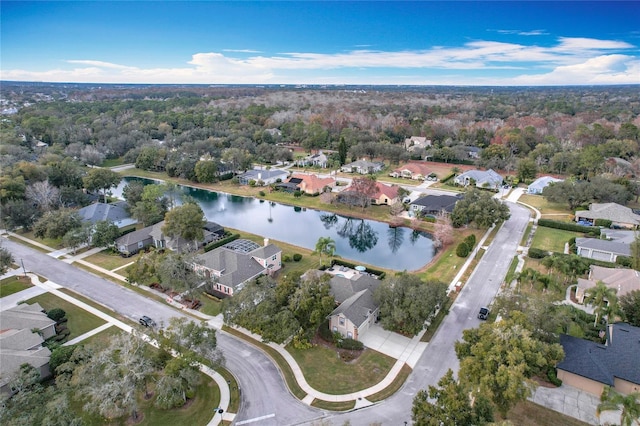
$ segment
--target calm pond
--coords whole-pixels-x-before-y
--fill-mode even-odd
[[[180,204],[181,195],[186,194],[197,200],[208,219],[221,225],[313,250],[319,237],[330,237],[336,242],[336,254],[343,258],[383,268],[398,270],[416,270],[428,263],[433,257],[436,250],[429,234],[402,227],[391,228],[385,223],[348,217],[332,213],[275,203],[264,200],[227,194],[182,186],[178,186],[179,191],[176,195],[176,204]],[[129,181],[139,180],[145,183],[152,183],[151,179],[125,178],[113,192],[114,196],[122,198],[122,190]]]

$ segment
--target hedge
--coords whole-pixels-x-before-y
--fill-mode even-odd
[[[535,248],[529,248],[528,253],[528,257],[535,259],[541,259],[545,257],[549,256],[549,253],[550,252]]]
[[[240,234],[234,234],[230,236],[214,242],[210,243],[204,247],[204,252],[208,252],[214,249],[224,245],[239,238],[240,238]]]
[[[362,342],[355,340],[351,338],[343,338],[337,342],[336,346],[339,348],[350,350],[363,350],[364,346]]]
[[[595,219],[594,225],[597,226],[601,226],[606,228],[610,228],[612,224],[612,222],[611,220],[603,219]]]
[[[573,223],[556,221],[551,220],[547,219],[538,219],[538,226],[548,227],[550,228],[559,229],[576,232],[580,232],[593,235],[599,238],[601,231],[599,227],[593,227],[585,226]]]
[[[293,254],[293,259],[295,262],[299,262],[302,258],[303,257],[302,254],[298,253],[294,253],[296,254]]]

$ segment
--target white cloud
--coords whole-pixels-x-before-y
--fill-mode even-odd
[[[27,80],[68,82],[141,83],[247,84],[282,83],[314,83],[429,84],[488,84],[511,85],[578,84],[640,84],[639,58],[619,53],[634,47],[628,43],[614,40],[562,37],[552,47],[481,40],[471,41],[460,47],[437,46],[425,50],[392,52],[372,50],[358,50],[336,53],[290,52],[267,56],[251,50],[231,50],[197,53],[185,64],[175,67],[143,68],[97,60],[68,60],[68,64],[75,66],[69,69],[61,68],[40,72],[25,70],[2,70],[0,78],[6,80]],[[501,78],[477,77],[489,75],[491,70],[501,70]],[[456,73],[442,78],[442,70],[450,70]],[[239,57],[233,53],[251,54]]]
[[[228,52],[245,53],[261,53],[260,51],[247,49],[223,49],[224,52]]]
[[[545,31],[547,30],[539,29],[525,31],[519,30],[498,29],[500,30],[493,30],[501,34],[515,35],[526,36],[534,36],[547,35],[549,34]]]

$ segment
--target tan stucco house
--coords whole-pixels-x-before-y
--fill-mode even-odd
[[[557,366],[557,376],[566,384],[580,389],[597,396],[601,395],[605,386],[609,386],[619,393],[628,394],[635,392],[640,392],[640,328],[624,323],[610,324],[607,330],[607,339],[605,345],[567,335],[560,335],[560,341],[565,353],[565,358]]]

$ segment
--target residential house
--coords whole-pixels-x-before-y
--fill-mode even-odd
[[[388,185],[380,182],[376,182],[376,186],[377,190],[376,194],[371,200],[371,204],[378,205],[391,205],[400,202],[398,194],[399,190],[399,186],[395,185]]]
[[[607,287],[615,289],[618,298],[625,295],[634,290],[640,290],[640,272],[631,269],[617,268],[610,268],[593,265],[591,264],[588,279],[578,278],[575,296],[579,303],[584,303],[585,293],[588,289],[596,286],[598,281],[602,281]]]
[[[609,386],[620,394],[629,394],[635,392],[640,392],[640,364],[639,360],[640,348],[640,328],[623,323],[609,324],[606,333],[606,341],[605,345],[563,334],[559,337],[566,357],[556,366],[558,377],[563,383],[585,391],[597,396],[601,395],[605,386]]]
[[[477,170],[470,170],[459,175],[454,178],[454,183],[461,186],[467,186],[474,182],[476,187],[497,190],[499,189],[503,181],[503,177],[491,169],[485,171]]]
[[[432,145],[432,141],[424,137],[417,136],[413,136],[405,139],[404,146],[407,151],[413,151],[417,149],[424,149],[429,147]]]
[[[96,202],[78,210],[78,212],[83,222],[88,222],[94,225],[98,222],[103,221],[107,221],[115,224],[120,229],[136,224],[137,220],[131,217],[127,211],[127,204],[123,201],[107,204],[106,203]]]
[[[605,161],[603,168],[606,173],[610,173],[616,176],[623,177],[634,177],[635,175],[634,169],[632,163],[624,159],[616,157],[607,157]]]
[[[282,268],[282,251],[275,244],[270,244],[268,239],[264,240],[263,247],[249,240],[238,239],[201,255],[196,256],[193,267],[198,274],[214,281],[212,287],[215,294],[223,297],[232,296],[234,292],[240,290],[246,282],[264,274],[270,275]]]
[[[42,378],[50,377],[49,361],[51,353],[49,349],[42,346],[44,339],[55,336],[55,321],[48,318],[39,304],[35,303],[30,305],[22,304],[0,312],[0,392],[11,392],[9,385],[12,376],[19,371],[21,365],[27,363],[36,368]]]
[[[527,191],[528,194],[542,194],[543,191],[549,184],[557,182],[561,182],[564,180],[548,176],[542,176],[537,179],[528,186]]]
[[[338,306],[329,316],[329,327],[333,332],[337,332],[346,337],[356,340],[377,320],[379,312],[379,306],[373,298],[374,291],[381,283],[376,277],[367,273],[356,272],[349,278],[340,275],[338,270],[332,277],[330,281],[331,292]],[[340,268],[338,265],[332,268]]]
[[[343,165],[340,170],[346,173],[373,174],[380,171],[384,168],[384,163],[380,162],[373,162],[365,160],[359,160],[357,161]]]
[[[474,160],[479,159],[482,151],[482,149],[478,147],[472,146],[464,146],[463,148],[467,154],[468,158]]]
[[[392,177],[399,178],[403,178],[415,180],[434,180],[431,176],[435,176],[432,171],[432,170],[427,164],[423,163],[410,162],[402,166],[397,168],[389,174]]]
[[[318,153],[310,155],[304,158],[297,161],[297,165],[300,167],[311,166],[309,167],[314,167],[327,168],[329,163],[327,155],[320,151]]]
[[[410,203],[410,210],[417,214],[435,216],[442,212],[450,213],[454,210],[455,205],[462,197],[459,195],[428,195],[421,197]]]
[[[194,241],[187,241],[180,237],[173,238],[165,235],[162,230],[165,224],[165,220],[144,229],[150,228],[149,233],[152,239],[153,246],[158,249],[167,249],[180,252],[196,250],[201,247],[220,238],[224,235],[224,230],[219,225],[212,222],[207,222],[203,227],[203,239],[195,243],[198,247],[194,247]],[[207,227],[211,227],[214,231],[210,231]],[[144,233],[140,233],[140,237],[144,237]]]
[[[316,195],[329,190],[329,191],[336,186],[336,180],[330,177],[322,178],[312,174],[293,174],[286,183],[280,186],[290,191],[300,190],[300,191],[310,195]]]
[[[256,184],[264,186],[284,181],[288,177],[289,173],[285,170],[273,169],[268,170],[250,170],[238,176],[238,180],[241,185],[248,185],[252,181],[256,182]]]
[[[633,210],[628,207],[615,203],[593,203],[589,205],[589,210],[576,211],[575,216],[575,221],[586,221],[594,224],[596,219],[610,220],[612,222],[612,226],[617,226],[623,228],[636,229],[640,224],[640,215],[635,213]]]
[[[387,185],[376,181],[376,193],[369,198],[365,198],[364,193],[353,189],[351,185],[336,195],[336,202],[352,205],[387,205],[391,205],[397,202],[400,202],[398,194],[399,192],[399,186],[395,185]]]
[[[610,262],[615,262],[618,256],[631,256],[631,251],[630,244],[616,241],[612,241],[595,238],[576,238],[576,253],[582,257],[595,259]]]
[[[153,237],[151,235],[151,231],[153,230],[153,226],[150,226],[125,234],[115,240],[115,246],[122,256],[128,256],[126,257],[133,255],[146,248],[152,245],[154,241]]]
[[[170,240],[168,243],[161,229],[164,224],[164,221],[159,224],[149,226],[124,235],[115,240],[115,248],[124,256],[131,256],[148,247],[153,245],[158,248],[163,248],[167,247],[171,249],[182,244],[192,244],[192,242],[178,241]],[[203,228],[204,234],[203,241],[199,243],[199,246],[205,245],[211,242],[222,238],[225,232],[223,227],[216,223],[208,221]]]

